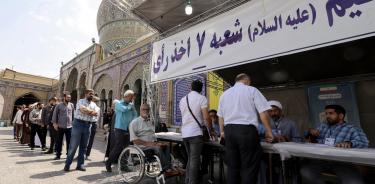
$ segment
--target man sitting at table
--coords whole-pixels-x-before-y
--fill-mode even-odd
[[[141,147],[143,151],[151,151],[160,158],[161,164],[166,176],[170,176],[177,175],[179,172],[171,169],[171,161],[170,152],[167,144],[156,142],[155,129],[154,124],[150,120],[149,116],[150,106],[147,104],[142,104],[140,108],[140,116],[132,121],[129,126],[130,141],[137,145]]]
[[[295,122],[285,117],[284,117],[282,109],[283,109],[282,105],[279,101],[271,100],[273,101],[268,101],[268,103],[272,108],[268,111],[269,115],[271,118],[270,124],[275,137],[276,141],[281,142],[300,142],[301,140],[300,134]]]
[[[334,146],[340,148],[367,148],[369,143],[368,139],[364,133],[360,128],[346,122],[344,120],[346,113],[345,109],[339,105],[327,105],[325,108],[325,112],[327,123],[323,123],[315,129],[310,129],[307,136],[311,142],[317,142],[320,144],[325,144],[330,146]],[[340,163],[336,162],[320,161],[314,161],[301,167],[301,174],[303,179],[303,183],[313,183],[315,184],[324,183],[320,173],[328,171],[334,173],[341,181],[341,183],[345,184],[354,183],[358,184],[363,183],[362,178],[359,172],[353,165]]]

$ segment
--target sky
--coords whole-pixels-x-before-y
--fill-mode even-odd
[[[7,68],[21,72],[44,76],[58,79],[61,65],[61,62],[66,63],[75,57],[76,53],[80,53],[92,45],[91,39],[95,38],[98,43],[98,36],[96,24],[97,13],[101,0],[0,0],[0,70]]]

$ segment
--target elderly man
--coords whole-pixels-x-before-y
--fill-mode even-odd
[[[137,113],[133,103],[134,97],[134,92],[131,90],[127,90],[124,94],[123,100],[122,100],[115,105],[115,113],[116,113],[114,130],[115,134],[115,142],[114,146],[109,155],[109,157],[107,161],[106,162],[106,168],[107,172],[112,172],[112,171],[111,167],[112,163],[116,162],[122,150],[130,144],[129,137],[129,132],[128,128],[131,121],[137,117]]]
[[[260,140],[257,129],[258,125],[258,117],[260,117],[265,129],[265,135],[266,141],[271,142],[273,139],[272,131],[270,126],[269,119],[267,112],[270,108],[265,97],[261,93],[258,89],[250,86],[250,77],[245,74],[240,74],[235,78],[236,83],[234,86],[224,92],[220,99],[218,112],[221,134],[221,138],[225,138],[226,157],[228,166],[228,184],[237,184],[241,183],[245,184],[256,183],[261,159],[262,151]]]
[[[85,92],[85,98],[78,101],[76,109],[74,115],[74,119],[72,131],[71,140],[68,153],[68,156],[65,164],[64,171],[69,171],[70,166],[72,162],[78,146],[79,148],[78,160],[76,170],[85,171],[87,170],[84,166],[85,155],[87,148],[87,146],[89,139],[91,127],[91,122],[96,121],[94,120],[98,115],[96,103],[92,102],[94,95],[94,90],[88,88]]]
[[[132,142],[136,145],[138,145],[145,151],[151,151],[155,154],[160,158],[163,170],[166,171],[165,175],[168,176],[179,173],[170,169],[171,165],[171,161],[170,152],[167,144],[160,143],[156,142],[155,130],[155,126],[150,120],[150,114],[149,116],[150,106],[147,104],[142,104],[140,108],[140,116],[132,121],[129,126],[130,140]]]
[[[283,109],[282,105],[280,102],[272,100],[274,101],[268,101],[269,105],[273,108],[268,111],[268,112],[271,118],[271,127],[273,131],[276,141],[281,142],[289,142],[291,141],[296,142],[300,142],[301,140],[300,134],[295,122],[285,117],[284,117],[282,109]]]
[[[360,128],[346,122],[344,120],[346,113],[345,109],[339,105],[327,105],[325,108],[325,112],[327,123],[323,123],[315,129],[310,129],[308,133],[309,140],[313,142],[317,142],[320,144],[325,144],[329,146],[333,146],[346,149],[351,148],[367,148],[369,143],[368,139],[364,133]],[[314,161],[301,167],[301,175],[303,179],[303,183],[320,184],[326,183],[321,176],[321,173],[325,171],[330,171],[337,175],[343,184],[353,184],[351,183],[359,184],[363,183],[361,175],[355,167],[349,164],[344,164],[335,162],[321,161]]]

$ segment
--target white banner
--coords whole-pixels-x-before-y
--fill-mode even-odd
[[[151,79],[153,83],[228,67],[289,54],[368,37],[375,35],[375,2],[371,0],[289,0],[285,1],[265,0],[253,0],[232,10],[194,26],[186,30],[164,39],[153,43],[151,70]]]

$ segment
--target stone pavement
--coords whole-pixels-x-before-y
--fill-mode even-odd
[[[65,172],[63,171],[66,155],[65,156],[66,151],[64,149],[63,152],[62,159],[57,161],[53,160],[54,155],[47,155],[42,153],[40,148],[35,148],[35,150],[30,150],[29,146],[21,145],[13,139],[12,128],[8,127],[2,128],[0,130],[0,158],[1,162],[0,167],[0,184],[42,184],[46,183],[51,184],[70,184],[93,183],[104,184],[115,183],[123,183],[120,176],[118,176],[115,167],[113,173],[106,173],[104,165],[104,158],[105,144],[103,131],[99,130],[96,135],[94,144],[89,161],[85,161],[87,172],[77,171],[73,169],[76,167],[76,159],[71,166],[71,172]],[[141,182],[144,183],[157,183],[153,180],[147,179]],[[176,180],[169,179],[167,183],[176,183]],[[47,137],[47,141],[49,141],[49,137]]]

